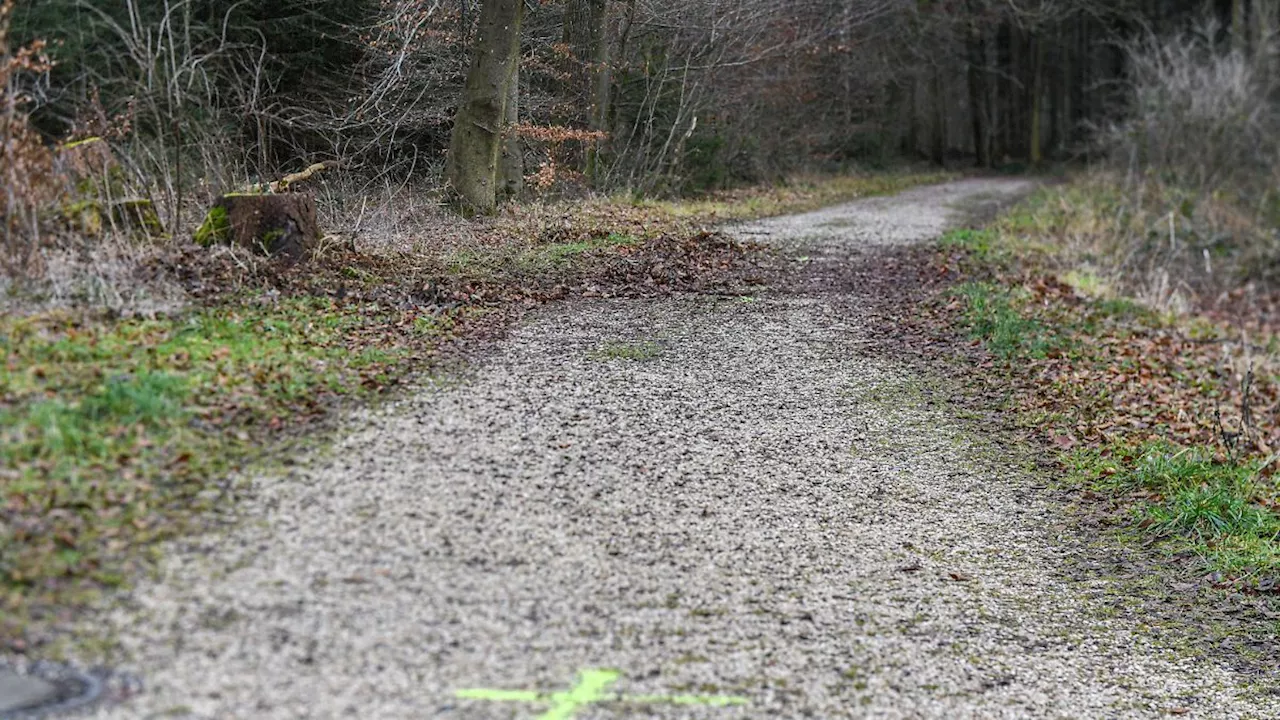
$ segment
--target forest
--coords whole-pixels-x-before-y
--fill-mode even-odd
[[[319,161],[341,163],[341,179],[354,193],[408,182],[427,188],[443,185],[456,116],[483,112],[508,145],[503,196],[625,190],[643,194],[685,194],[774,181],[795,172],[921,160],[941,166],[1015,169],[1121,157],[1138,149],[1140,164],[1221,163],[1192,172],[1245,171],[1233,158],[1174,158],[1166,132],[1212,130],[1239,137],[1241,149],[1270,134],[1255,108],[1222,106],[1220,118],[1190,116],[1248,93],[1259,103],[1267,93],[1241,84],[1269,82],[1275,8],[1260,0],[1160,2],[895,0],[691,2],[576,0],[500,3],[403,0],[164,1],[102,4],[75,0],[13,1],[5,9],[6,216],[12,228],[31,225],[35,204],[64,192],[50,147],[99,136],[109,145],[120,193],[151,198],[162,223],[177,234],[188,230],[187,204],[199,208],[219,191],[272,180]],[[1152,123],[1225,123],[1240,110],[1258,127],[1152,127]],[[482,86],[467,86],[472,58],[497,62]],[[497,89],[503,87],[501,102],[463,96]],[[1180,97],[1192,92],[1219,92],[1220,97]]]
[[[1270,0],[0,0],[0,689],[23,686],[31,706],[0,698],[0,714],[56,706],[82,685],[109,698],[103,717],[132,717],[135,695],[155,717],[290,717],[311,701],[315,718],[341,715],[330,676],[373,694],[352,657],[418,674],[366,698],[372,717],[422,717],[394,703],[533,703],[564,719],[595,703],[640,703],[811,718],[854,707],[921,717],[994,716],[1006,689],[1023,716],[1115,717],[1114,697],[1163,715],[1274,717],[1280,554],[1280,2]],[[1051,645],[1072,661],[1019,675],[967,643],[980,635],[1018,655]],[[484,610],[451,621],[464,641],[383,625],[397,607],[426,629],[459,607]],[[276,688],[222,654],[231,645],[302,681]],[[906,659],[818,668],[795,658],[843,658],[851,646]],[[150,696],[128,675],[76,676],[92,665],[164,677]],[[510,660],[544,640],[571,664]],[[919,685],[937,666],[920,637],[964,671]],[[422,642],[409,661],[381,655],[402,633]],[[498,690],[494,657],[511,662],[511,689]],[[724,649],[747,626],[760,647]],[[1036,685],[1079,669],[1075,684]]]

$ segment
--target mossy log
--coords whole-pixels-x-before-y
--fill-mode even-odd
[[[294,260],[305,259],[312,253],[320,237],[313,195],[299,193],[273,194],[233,193],[221,196],[208,212],[204,221],[194,234],[196,243],[206,246],[221,243],[235,244],[271,256],[284,256]]]
[[[126,233],[137,238],[153,239],[164,235],[164,229],[152,202],[146,199],[127,198],[108,202],[97,200],[83,200],[65,205],[62,209],[63,218],[71,229],[88,236],[99,236],[110,230]]]

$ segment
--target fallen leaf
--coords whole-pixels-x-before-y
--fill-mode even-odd
[[[1059,435],[1051,434],[1051,443],[1055,446],[1064,451],[1069,450],[1076,446],[1078,442],[1074,436],[1070,434]]]

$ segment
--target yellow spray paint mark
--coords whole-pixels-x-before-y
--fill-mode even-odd
[[[732,696],[668,695],[628,695],[605,693],[606,689],[620,678],[620,673],[612,670],[588,669],[580,672],[577,685],[568,691],[548,693],[486,689],[467,689],[456,691],[457,698],[468,699],[552,705],[548,711],[538,716],[538,720],[569,720],[584,706],[600,703],[703,705],[717,707],[746,705],[748,701],[744,698]]]

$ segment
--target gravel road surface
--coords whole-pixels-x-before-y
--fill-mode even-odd
[[[866,341],[858,290],[799,279],[794,288],[750,296],[568,302],[547,306],[483,354],[469,370],[379,411],[357,415],[331,456],[283,476],[259,477],[236,528],[171,548],[162,576],[142,586],[109,618],[146,690],[134,700],[97,709],[100,718],[545,718],[982,718],[1280,718],[1278,700],[1251,695],[1230,668],[1156,644],[1142,623],[1114,611],[1107,578],[1067,580],[1060,570],[1080,545],[1049,492],[1006,459],[1018,454],[949,405],[937,382],[892,360],[858,351]],[[965,180],[738,228],[735,232],[809,257],[816,278],[855,252],[932,239],[959,216],[956,209],[1027,191],[1023,181]]]

